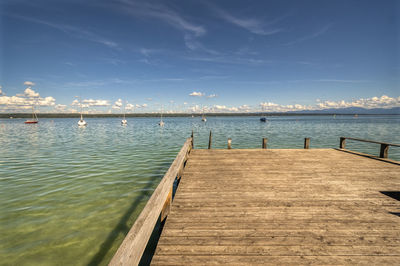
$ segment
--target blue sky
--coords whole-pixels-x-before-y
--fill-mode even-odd
[[[265,110],[275,111],[362,106],[367,108],[400,106],[400,40],[400,1],[319,0],[315,1],[150,1],[116,0],[79,1],[45,0],[3,0],[1,5],[0,102],[0,111],[26,110],[34,100],[43,112],[69,112],[77,109],[76,96],[80,96],[87,112],[120,112],[121,104],[129,103],[128,108],[135,112],[153,112],[162,108],[166,111],[185,111],[204,109],[211,111],[247,111],[260,110],[261,104]]]

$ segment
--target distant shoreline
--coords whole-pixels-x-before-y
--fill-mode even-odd
[[[236,116],[266,116],[270,117],[279,116],[335,116],[333,115],[342,116],[354,116],[354,113],[343,114],[335,113],[205,113],[206,116],[211,117],[222,117],[227,116],[231,117]],[[38,113],[38,118],[79,118],[81,114],[77,113]],[[0,118],[28,118],[32,117],[32,113],[4,113],[0,114]],[[124,114],[84,114],[84,117],[89,118],[105,118],[122,117]],[[161,113],[133,113],[131,114],[126,114],[126,117],[160,117]],[[169,114],[163,113],[163,117],[191,117],[192,115],[195,117],[201,117],[202,114],[195,114],[179,113]],[[359,116],[377,116],[375,115],[383,116],[381,115],[387,116],[388,115],[399,116],[400,114],[356,114]]]

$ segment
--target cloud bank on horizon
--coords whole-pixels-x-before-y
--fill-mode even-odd
[[[149,106],[147,103],[139,104],[124,103],[122,99],[118,99],[112,105],[110,100],[100,99],[84,99],[80,101],[75,98],[70,105],[56,104],[56,100],[53,96],[41,97],[39,93],[32,89],[35,84],[27,80],[24,85],[28,86],[23,93],[12,96],[8,96],[0,89],[0,111],[4,113],[9,112],[25,112],[34,106],[46,108],[41,111],[49,113],[68,112],[74,113],[79,111],[75,108],[84,108],[86,113],[106,113],[115,112],[119,113],[123,108],[131,112],[135,111],[146,112],[160,112],[155,105]],[[386,95],[379,96],[381,97],[376,96],[368,98],[364,98],[348,101],[345,100],[335,101],[315,99],[315,104],[311,105],[294,104],[286,105],[270,102],[261,102],[255,106],[244,104],[237,106],[229,106],[218,104],[198,104],[194,103],[187,107],[187,102],[182,103],[181,108],[174,108],[166,106],[165,113],[170,113],[211,112],[219,113],[224,112],[230,113],[267,112],[279,112],[308,111],[332,109],[340,109],[354,107],[369,109],[381,108],[386,109],[400,107],[400,96],[396,97],[390,97]],[[193,91],[189,96],[209,99],[217,97],[216,93],[208,95],[206,93]],[[175,101],[170,101],[170,105],[175,105]]]

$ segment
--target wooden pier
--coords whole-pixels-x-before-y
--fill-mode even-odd
[[[188,139],[169,170],[149,201],[112,260],[109,265],[134,265],[138,263],[157,219],[166,219],[152,262],[153,265],[173,265],[214,264],[242,265],[279,264],[289,265],[300,264],[353,264],[396,265],[400,260],[400,163],[345,150],[343,138],[339,141],[342,149],[309,149],[309,139],[304,149],[266,149],[266,140],[261,141],[263,149],[192,149],[192,139]],[[172,185],[175,177],[180,178],[179,186],[172,202]],[[383,143],[387,147],[394,144]]]

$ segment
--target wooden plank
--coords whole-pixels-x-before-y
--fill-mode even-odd
[[[284,256],[262,256],[258,255],[238,256],[215,255],[211,257],[207,255],[188,256],[182,255],[171,255],[165,256],[161,255],[154,258],[151,265],[208,265],[212,264],[235,265],[311,265],[309,264],[318,265],[365,265],[369,264],[376,265],[397,265],[400,259],[400,256],[337,256],[300,256],[296,255]]]
[[[400,220],[398,216],[400,205],[398,201],[381,193],[380,191],[400,191],[400,169],[398,165],[332,149],[280,150],[222,150],[213,150],[194,150],[184,172],[152,262],[155,265],[220,264],[285,264],[289,265],[310,263],[325,264],[396,264],[400,258]]]
[[[304,245],[284,246],[274,245],[256,246],[252,245],[248,246],[240,246],[228,245],[224,246],[216,245],[202,246],[204,245],[194,246],[177,245],[159,245],[156,250],[164,255],[187,255],[191,254],[202,255],[207,255],[211,256],[216,255],[232,255],[236,256],[240,255],[247,256],[245,255],[276,256],[287,256],[291,255],[308,256],[342,255],[352,256],[356,255],[360,256],[385,255],[395,255],[400,256],[400,246],[396,245],[380,245],[376,246],[372,245],[365,246],[351,245]]]
[[[134,265],[138,264],[159,216],[168,198],[175,179],[181,166],[184,162],[187,154],[190,150],[192,140],[188,138],[167,172],[155,190],[144,208],[115,254],[109,264],[110,265]]]
[[[221,222],[185,223],[169,223],[169,229],[163,232],[163,236],[183,237],[210,236],[218,237],[225,236],[257,236],[262,237],[266,236],[303,235],[315,234],[324,235],[336,235],[340,236],[347,235],[353,235],[372,236],[379,235],[383,236],[400,237],[397,223],[371,223],[360,221],[345,224],[338,221],[333,221],[329,223],[323,222],[317,222],[306,224],[285,223],[280,221],[275,223],[249,223],[245,226],[239,224],[228,222]]]
[[[221,246],[269,246],[273,245],[284,246],[300,246],[319,245],[342,246],[352,246],[356,244],[360,246],[380,246],[378,245],[400,246],[400,238],[398,237],[351,235],[352,236],[344,235],[340,235],[337,231],[335,235],[328,235],[312,234],[302,235],[258,236],[221,236],[216,238],[211,236],[185,236],[181,237],[173,236],[165,236],[159,240],[159,246],[168,245],[172,246],[176,245],[187,246],[210,246],[214,245]]]

